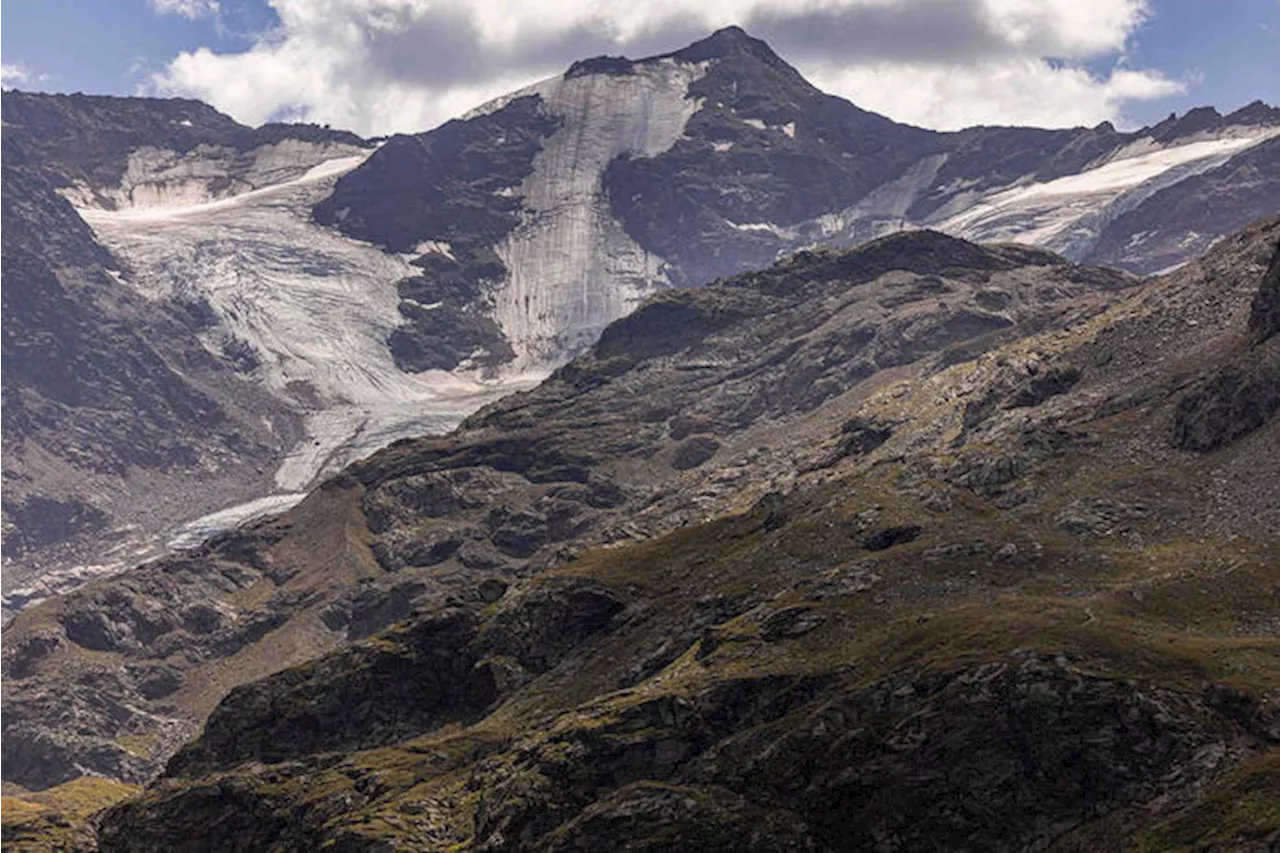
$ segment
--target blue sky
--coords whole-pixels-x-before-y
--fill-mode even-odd
[[[971,44],[955,44],[946,63],[912,53],[912,43],[927,40],[916,28],[944,2],[948,11],[1018,0],[893,0],[887,5],[904,13],[884,26],[903,43],[871,58],[868,44],[848,46],[804,38],[805,28],[832,30],[825,17],[786,19],[765,0],[692,3],[684,15],[638,21],[621,13],[604,21],[595,2],[575,18],[571,0],[557,2],[563,30],[548,34],[546,21],[514,22],[525,28],[494,36],[481,0],[440,13],[440,2],[427,14],[403,0],[406,12],[391,17],[411,46],[422,40],[425,57],[387,71],[373,42],[387,31],[386,17],[372,28],[370,8],[395,9],[399,0],[343,0],[326,4],[331,20],[311,20],[305,0],[274,0],[281,13],[262,0],[9,0],[3,5],[0,50],[7,87],[63,92],[180,94],[203,98],[248,124],[279,116],[322,120],[368,132],[423,128],[504,90],[555,71],[586,53],[674,49],[716,24],[738,21],[766,39],[821,87],[898,119],[942,128],[971,123],[1087,124],[1105,118],[1130,127],[1157,122],[1171,112],[1209,103],[1227,111],[1257,99],[1280,105],[1280,0],[1076,0],[1107,13],[1139,8],[1145,12],[1138,24],[1116,23],[1114,33],[1085,31],[1065,18],[1034,22],[1030,46],[985,35]],[[429,58],[444,52],[469,64],[464,80],[453,67],[445,80]],[[342,23],[370,27],[360,47],[341,41],[335,34]],[[848,0],[848,24],[866,29],[865,0]],[[984,75],[1005,73],[1010,93],[983,91]],[[1069,68],[1089,70],[1094,81],[1067,80]],[[1065,58],[1049,54],[1073,49],[1083,39],[1094,45]],[[1130,80],[1122,73],[1101,84],[1126,68],[1142,73]],[[513,53],[511,37],[531,47]]]

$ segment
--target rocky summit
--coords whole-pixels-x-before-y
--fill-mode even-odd
[[[1280,330],[1279,111],[1258,102],[1226,116],[1206,107],[1141,130],[978,127],[946,134],[899,124],[818,90],[763,42],[734,27],[649,59],[597,56],[428,131],[372,141],[312,124],[246,127],[196,101],[3,93],[4,458],[3,835],[5,850],[942,851],[1270,851],[1280,845]]]

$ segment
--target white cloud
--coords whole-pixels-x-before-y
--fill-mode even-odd
[[[154,11],[161,14],[176,14],[191,20],[195,20],[207,16],[216,15],[220,8],[218,0],[150,0],[150,4]]]
[[[9,88],[26,83],[30,80],[31,76],[30,72],[21,65],[13,64],[4,64],[0,66],[0,84],[5,88]]]
[[[1126,104],[1175,93],[1180,86],[1157,72],[1120,66],[1129,39],[1151,13],[1147,0],[654,0],[644,3],[604,3],[588,0],[269,0],[280,23],[244,52],[218,54],[206,48],[180,54],[153,81],[158,92],[200,97],[248,124],[279,117],[328,123],[366,134],[423,130],[498,94],[564,69],[573,60],[607,52],[637,56],[678,47],[721,26],[736,22],[768,41],[820,87],[900,120],[946,129],[978,123],[1029,123],[1057,126],[1122,120]],[[168,11],[216,6],[211,0],[151,0]],[[1115,56],[1110,73],[1089,73],[1083,63],[1104,64]]]
[[[863,108],[888,115],[897,120],[941,130],[954,130],[979,124],[1053,127],[1092,126],[1106,120],[1124,124],[1123,111],[1128,102],[1177,94],[1183,86],[1151,72],[1116,69],[1101,79],[1078,67],[1057,68],[1036,59],[1012,59],[956,68],[916,67],[895,65],[818,69],[810,77],[820,88],[841,94]]]

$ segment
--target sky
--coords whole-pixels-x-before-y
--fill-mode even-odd
[[[426,130],[496,96],[562,71],[575,60],[607,53],[638,57],[676,50],[722,26],[736,23],[764,40],[817,86],[896,120],[944,130],[979,124],[1090,126],[1106,121],[1130,130],[1207,103],[1226,113],[1257,99],[1280,105],[1280,0],[648,0],[642,3],[593,0],[6,0],[0,13],[0,61],[5,89],[196,97],[249,125],[275,120],[313,121],[372,135]]]

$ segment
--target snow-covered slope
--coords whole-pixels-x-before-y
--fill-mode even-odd
[[[1226,164],[1234,156],[1280,134],[1280,127],[1236,126],[1211,134],[1162,145],[1145,138],[1130,144],[1078,173],[1050,180],[1021,182],[1009,188],[954,200],[922,224],[974,241],[1013,241],[1039,246],[1076,258],[1086,257],[1108,224],[1164,188]]]

